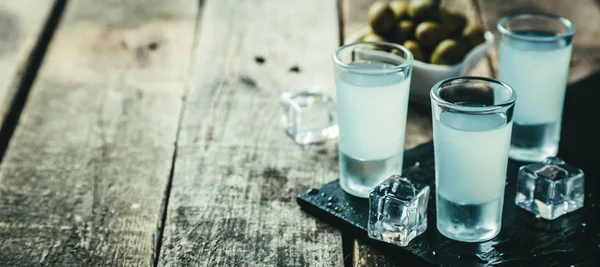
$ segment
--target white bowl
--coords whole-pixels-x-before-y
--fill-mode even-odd
[[[460,76],[468,74],[487,53],[490,48],[494,43],[494,36],[491,32],[487,31],[484,36],[486,41],[470,50],[465,57],[462,62],[451,66],[439,65],[431,64],[415,60],[413,66],[411,82],[410,97],[411,101],[424,102],[429,102],[430,98],[429,93],[434,84],[440,81],[451,77]],[[346,44],[354,43],[360,40],[360,38],[370,31],[370,27],[366,27],[348,37],[344,42]]]

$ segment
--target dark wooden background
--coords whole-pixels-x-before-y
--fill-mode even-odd
[[[279,96],[281,92],[317,87],[333,93],[331,54],[346,36],[366,26],[366,11],[372,0],[104,0],[3,0],[0,4],[0,262],[0,266],[339,266],[391,266],[382,254],[302,212],[295,202],[295,194],[337,178],[337,154],[335,142],[307,147],[296,146],[279,128]],[[563,1],[559,0],[443,0],[443,5],[466,13],[470,21],[495,29],[495,22],[505,14],[522,10],[547,11],[571,18],[577,29],[569,82],[577,81],[600,69],[600,3],[590,0]],[[406,149],[431,140],[431,121],[428,107],[411,105],[406,136]],[[472,74],[493,77],[497,71],[495,48]]]

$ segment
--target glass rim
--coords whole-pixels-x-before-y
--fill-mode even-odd
[[[398,44],[388,42],[374,41],[362,41],[358,42],[355,42],[343,45],[337,48],[333,55],[333,59],[335,64],[340,67],[345,69],[363,73],[375,73],[386,74],[395,73],[399,72],[408,67],[412,66],[414,58],[412,53],[406,48]],[[405,61],[400,64],[394,66],[389,68],[375,70],[371,69],[368,70],[360,67],[347,64],[342,62],[339,56],[340,52],[345,49],[356,45],[372,45],[385,46],[395,48],[400,50],[406,54]],[[385,53],[391,53],[390,51]]]
[[[494,113],[506,108],[509,108],[515,104],[517,96],[515,90],[507,84],[501,81],[494,79],[485,77],[473,76],[461,76],[445,79],[440,81],[433,86],[430,92],[431,99],[438,104],[455,111],[464,112],[484,114]],[[496,104],[476,107],[457,104],[446,100],[440,97],[439,92],[443,85],[457,80],[476,81],[482,81],[488,83],[496,84],[501,86],[509,92],[509,96],[506,100]]]
[[[522,13],[517,13],[505,16],[500,19],[497,24],[497,28],[500,33],[506,35],[510,36],[512,38],[519,39],[527,41],[534,41],[542,42],[555,41],[559,39],[569,38],[573,36],[575,32],[575,27],[573,23],[569,20],[563,17],[556,15],[547,13],[539,12],[526,12]],[[530,36],[518,35],[514,32],[506,28],[505,26],[508,21],[514,19],[518,17],[540,17],[553,20],[558,21],[567,28],[567,31],[563,33],[557,33],[553,36]]]

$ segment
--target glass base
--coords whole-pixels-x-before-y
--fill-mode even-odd
[[[446,229],[439,226],[437,228],[440,233],[444,236],[450,239],[461,242],[467,242],[471,243],[488,241],[488,240],[492,239],[498,235],[500,231],[500,227],[492,230],[472,231],[465,233],[458,233],[454,231],[446,231]]]
[[[533,162],[539,162],[548,157],[552,157],[557,155],[558,148],[558,144],[560,140],[560,119],[553,122],[536,124],[521,124],[518,122],[514,122],[509,153],[509,157],[514,160]]]
[[[512,145],[511,144],[509,151],[509,158],[519,161],[536,162],[540,162],[548,157],[552,157],[556,156],[558,151],[558,147],[554,146],[550,147],[551,146],[540,148],[524,148]]]
[[[349,194],[359,198],[367,198],[369,197],[369,193],[372,188],[361,186],[351,182],[343,182],[340,178],[340,186],[342,190]]]
[[[392,175],[396,174],[400,175],[402,171],[403,154],[401,151],[392,157],[379,160],[364,160],[356,159],[344,153],[340,152],[339,156],[340,170],[340,187],[346,192],[354,196],[362,198],[368,198],[371,190]]]
[[[502,205],[503,197],[489,202],[477,204],[461,204],[447,200],[443,197],[437,196],[437,229],[443,235],[454,240],[464,242],[482,242],[494,238],[500,231],[501,227]]]

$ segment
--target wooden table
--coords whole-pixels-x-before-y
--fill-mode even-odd
[[[5,0],[0,3],[0,175],[0,266],[343,266],[387,266],[392,264],[380,253],[302,212],[295,202],[295,194],[335,179],[338,172],[336,142],[300,148],[279,130],[279,96],[282,92],[317,87],[332,93],[332,53],[344,37],[366,25],[366,10],[372,0],[203,0]],[[517,0],[513,1],[447,0],[443,4],[466,13],[471,21],[486,24],[491,30],[501,15],[520,10],[540,10],[560,14],[574,21],[577,30],[569,82],[574,82],[600,69],[600,14],[599,3],[591,0],[561,1]],[[431,139],[431,122],[427,107],[411,106],[406,139],[406,149]],[[472,74],[493,77],[497,72],[495,49]]]

